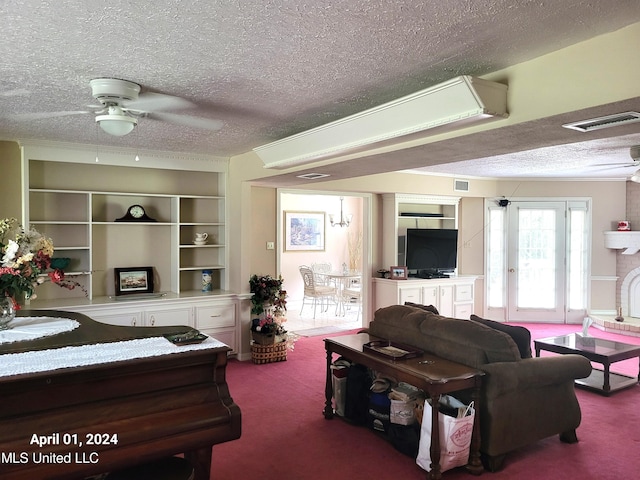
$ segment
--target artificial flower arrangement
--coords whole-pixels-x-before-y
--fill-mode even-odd
[[[251,328],[253,341],[265,345],[285,341],[288,349],[293,351],[296,336],[287,332],[283,325],[286,321],[284,314],[286,310],[286,291],[282,289],[283,281],[281,275],[276,278],[269,275],[260,276],[254,275],[250,279],[250,290],[253,295],[251,299],[252,303],[251,313],[260,317],[252,319]]]
[[[264,335],[277,335],[275,336],[285,335],[287,332],[282,324],[287,321],[283,315],[276,316],[268,314],[261,318],[254,318],[252,321],[252,325],[251,330]]]
[[[35,299],[36,295],[34,291],[36,286],[41,284],[48,280],[60,286],[71,290],[78,287],[88,296],[86,289],[78,283],[65,278],[64,271],[59,268],[51,268],[51,262],[54,249],[52,240],[42,235],[34,229],[25,230],[14,217],[0,220],[0,295],[11,298],[16,309],[21,308],[17,300],[23,295],[27,299]]]
[[[286,308],[286,291],[282,289],[283,281],[282,277],[275,278],[269,275],[259,276],[254,274],[250,279],[250,290],[253,295],[251,299],[252,305],[251,314],[259,315],[265,312],[265,307],[272,309],[275,316],[282,315]]]

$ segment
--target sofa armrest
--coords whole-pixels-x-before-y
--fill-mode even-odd
[[[566,354],[568,355],[550,356],[529,358],[514,362],[498,362],[485,365],[483,369],[486,373],[484,380],[487,397],[496,397],[517,390],[535,389],[587,377],[591,373],[592,367],[588,359],[578,354]]]

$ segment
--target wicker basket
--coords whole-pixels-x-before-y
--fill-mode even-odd
[[[257,332],[252,331],[252,339],[254,343],[261,345],[273,345],[282,342],[286,339],[286,334],[282,335],[268,334],[264,334]]]
[[[256,364],[263,364],[282,361],[286,361],[287,357],[287,343],[283,341],[279,343],[271,345],[264,345],[252,344],[251,347],[252,361]]]

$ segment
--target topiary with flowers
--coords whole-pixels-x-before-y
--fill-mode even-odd
[[[27,300],[36,298],[34,291],[36,286],[43,283],[48,279],[54,283],[68,289],[73,289],[78,285],[87,294],[86,290],[76,282],[66,280],[62,269],[51,269],[51,258],[54,252],[53,240],[42,235],[34,229],[25,230],[14,217],[0,220],[0,296],[10,297],[13,301],[16,310],[20,308],[17,299],[24,295]]]

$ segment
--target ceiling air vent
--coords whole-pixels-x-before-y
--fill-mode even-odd
[[[308,179],[309,180],[313,180],[323,178],[330,176],[329,174],[315,173],[309,173],[305,174],[297,175],[298,178]]]
[[[625,112],[622,113],[606,116],[596,118],[562,125],[563,127],[576,130],[583,132],[618,126],[626,125],[630,123],[640,122],[640,113],[636,112]]]

